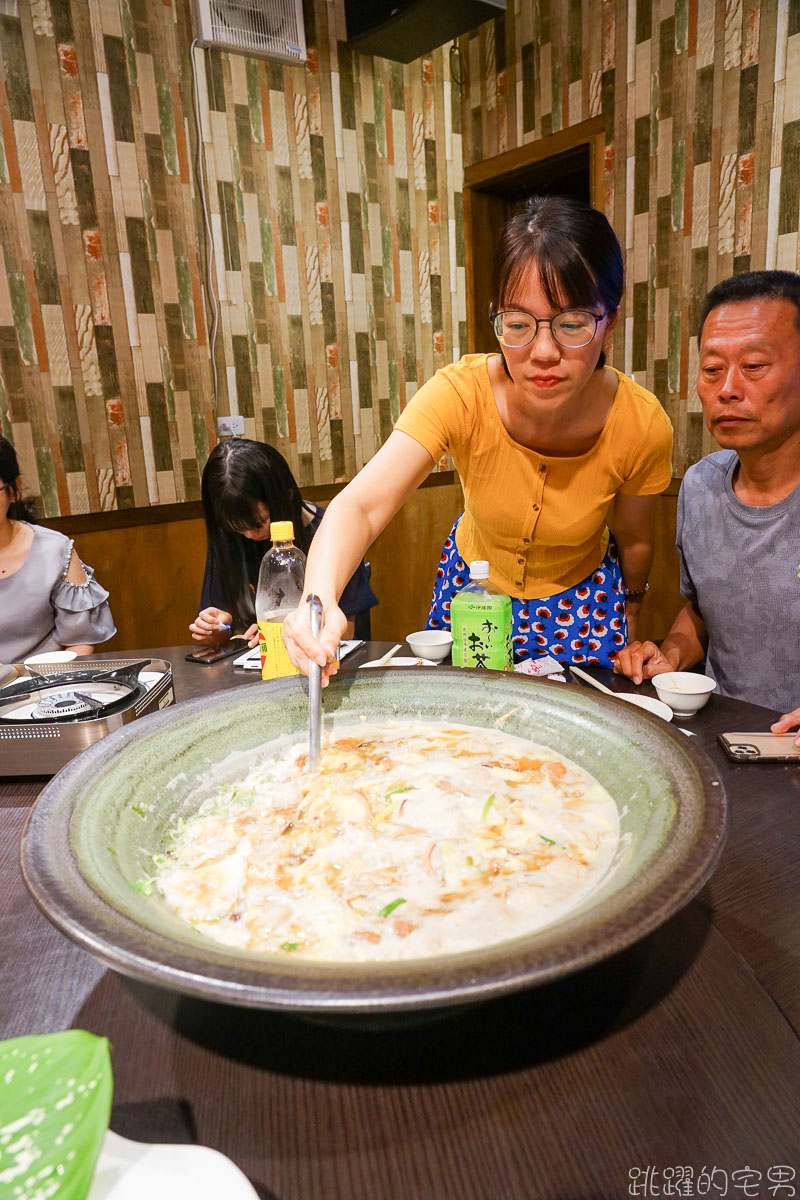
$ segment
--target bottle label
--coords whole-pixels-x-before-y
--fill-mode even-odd
[[[459,605],[457,596],[451,607],[452,632],[454,640],[452,657],[453,665],[505,671],[511,670],[512,664],[511,620],[511,603],[508,597],[464,597]]]
[[[258,620],[258,625],[262,680],[269,680],[282,677],[299,674],[298,669],[292,664],[282,639],[283,621],[262,621]]]

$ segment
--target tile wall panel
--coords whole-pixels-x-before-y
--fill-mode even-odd
[[[46,516],[196,499],[218,412],[242,414],[248,435],[269,440],[282,449],[303,485],[349,479],[386,437],[407,399],[434,370],[466,349],[460,192],[462,174],[460,97],[445,50],[406,66],[358,55],[346,45],[342,4],[315,0],[306,5],[309,63],[291,68],[212,50],[192,50],[189,0],[18,0],[0,18],[0,427],[17,448],[28,489]],[[202,165],[206,214],[199,185],[198,162]]]
[[[605,210],[625,249],[628,281],[623,318],[614,341],[612,361],[657,393],[677,429],[674,464],[677,475],[715,445],[703,428],[696,388],[696,321],[702,296],[714,283],[735,272],[768,268],[799,269],[800,258],[800,0],[538,0],[509,0],[506,14],[459,41],[469,73],[462,100],[463,158],[469,166],[602,113],[605,118]]]
[[[342,3],[309,0],[309,64],[293,69],[216,51],[192,51],[188,0],[21,0],[0,22],[0,426],[18,447],[26,482],[46,516],[195,499],[218,413],[241,412],[248,433],[279,445],[304,485],[347,479],[370,457],[419,383],[466,348],[461,163],[473,164],[601,113],[606,120],[605,208],[625,247],[629,284],[612,360],[657,392],[676,424],[676,473],[709,448],[693,384],[697,351],[690,335],[706,288],[734,270],[800,266],[800,9],[799,0],[540,0],[510,0],[507,14],[460,40],[467,71],[462,89],[451,79],[446,49],[407,66],[359,55],[346,45]],[[214,321],[206,228],[213,234]],[[208,216],[197,181],[201,162]]]

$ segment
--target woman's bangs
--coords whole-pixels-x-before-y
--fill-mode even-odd
[[[260,513],[261,502],[246,495],[231,493],[220,498],[216,505],[217,519],[220,526],[235,533],[239,533],[258,528],[263,524],[263,519]]]
[[[566,236],[547,231],[539,234],[535,251],[531,254],[529,246],[510,263],[499,300],[501,309],[513,304],[514,293],[520,288],[528,272],[534,271],[538,274],[546,299],[554,310],[574,308],[589,309],[602,302],[596,280],[585,260]]]
[[[558,256],[558,262],[554,256],[545,255],[539,265],[543,289],[552,308],[571,308],[590,309],[600,302],[597,283],[584,260],[574,249],[571,253]]]

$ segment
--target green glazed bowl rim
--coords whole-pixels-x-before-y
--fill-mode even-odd
[[[121,974],[191,995],[249,1007],[320,1014],[409,1012],[483,1000],[549,982],[615,954],[647,935],[687,904],[709,878],[721,853],[727,831],[727,803],[723,784],[710,760],[680,732],[647,712],[606,695],[547,680],[451,668],[437,668],[436,678],[449,692],[490,710],[493,719],[508,702],[518,702],[525,719],[538,711],[570,731],[611,740],[609,754],[630,747],[671,783],[674,812],[665,836],[631,880],[607,898],[533,934],[466,953],[391,963],[326,964],[255,955],[218,944],[187,928],[174,934],[152,928],[101,893],[82,870],[74,849],[87,796],[109,770],[119,769],[125,753],[149,738],[171,738],[178,746],[181,735],[211,715],[232,729],[256,703],[305,703],[306,680],[296,677],[255,684],[186,701],[123,726],[77,756],[45,786],[29,816],[20,846],[23,880],[43,913],[67,936]],[[393,668],[343,676],[323,694],[326,702],[354,716],[382,697],[412,710],[427,693],[417,668]],[[513,718],[504,728],[515,733]]]

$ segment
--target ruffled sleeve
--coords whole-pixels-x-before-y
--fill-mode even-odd
[[[87,579],[85,584],[73,584],[62,578],[56,585],[51,594],[51,602],[55,617],[54,635],[60,646],[87,644],[93,645],[106,641],[117,632],[108,603],[109,593],[95,580],[92,568],[82,563]]]

